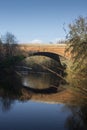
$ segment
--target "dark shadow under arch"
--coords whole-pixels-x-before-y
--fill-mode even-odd
[[[30,55],[28,56],[45,56],[51,58],[59,63],[60,66],[62,66],[60,59],[60,57],[58,56],[61,56],[55,53],[49,52],[33,52],[28,54]]]

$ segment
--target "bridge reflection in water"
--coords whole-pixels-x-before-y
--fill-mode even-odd
[[[53,93],[58,91],[58,89],[59,85],[63,83],[63,84],[66,83],[64,79],[58,76],[53,73],[47,72],[34,72],[31,68],[25,67],[23,68],[19,66],[18,70],[19,69],[18,71],[17,69],[17,74],[21,75],[22,83],[25,88],[26,86],[26,89],[32,91],[36,93]]]
[[[52,74],[48,73],[29,73],[29,75],[26,75],[22,76],[22,82],[23,86],[27,87],[27,90],[30,90],[36,93],[53,93],[58,91],[58,88],[60,83],[60,79],[58,79],[58,77]]]

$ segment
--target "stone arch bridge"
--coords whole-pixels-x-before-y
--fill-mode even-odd
[[[22,50],[25,55],[28,56],[29,56],[29,54],[37,55],[35,54],[36,52],[38,56],[39,55],[41,54],[42,55],[47,56],[49,52],[49,55],[53,54],[54,59],[56,59],[58,54],[59,57],[60,56],[64,57],[68,59],[70,58],[70,53],[68,52],[69,53],[65,53],[66,45],[67,44],[20,44],[19,46],[20,50]]]

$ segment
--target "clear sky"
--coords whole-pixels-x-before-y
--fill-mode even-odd
[[[50,42],[54,42],[57,40],[66,38],[65,37],[65,33],[63,29],[63,24],[65,24],[66,29],[67,27],[67,25],[73,21],[76,18],[81,15],[82,16],[86,17],[87,15],[87,0],[0,0],[0,35],[2,35],[6,33],[7,31],[13,33],[16,37],[18,41],[19,42],[24,43],[28,43],[32,41],[41,41],[46,43]]]

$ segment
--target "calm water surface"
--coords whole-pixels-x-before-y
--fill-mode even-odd
[[[64,104],[52,104],[44,102],[39,102],[30,100],[26,101],[21,101],[18,99],[12,99],[8,92],[6,95],[7,88],[5,91],[4,97],[0,96],[0,130],[87,130],[87,109],[86,109],[87,107],[83,105],[84,106],[76,106]],[[37,88],[39,88],[40,89],[49,87],[51,85],[59,85],[59,83],[58,79],[54,76],[47,74],[31,74],[29,75],[23,75],[22,78],[22,84],[28,87]],[[1,88],[0,91],[2,90]],[[7,86],[8,88],[8,85]]]
[[[45,103],[30,101],[25,102],[15,101],[9,106],[9,103],[6,104],[6,100],[4,103],[4,100],[0,99],[0,130],[36,130],[59,130],[87,130],[87,111],[86,107],[81,107],[83,108],[73,106],[69,106],[62,104],[53,104]]]
[[[26,130],[24,129],[29,130],[49,130],[47,129],[53,130],[57,130],[59,129],[66,130],[65,125],[66,125],[66,121],[68,117],[69,115],[70,117],[71,112],[66,110],[64,110],[64,105],[62,104],[51,104],[36,102],[30,101],[26,102],[22,103],[24,102],[15,101],[12,105],[9,111],[8,109],[2,107],[0,110],[0,130]]]

